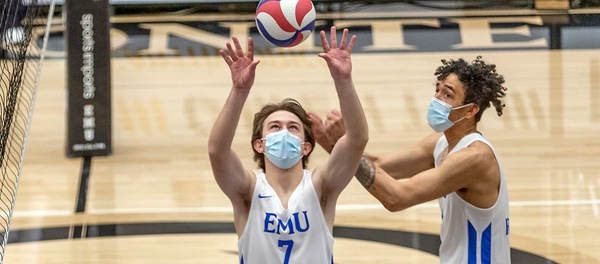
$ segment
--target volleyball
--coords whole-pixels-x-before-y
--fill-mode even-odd
[[[261,0],[257,6],[255,19],[257,27],[261,35],[271,44],[281,47],[292,47],[304,42],[313,31],[316,17],[316,12],[313,4],[311,0]]]

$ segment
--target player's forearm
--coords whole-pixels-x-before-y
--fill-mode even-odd
[[[247,98],[248,94],[247,92],[242,92],[232,89],[232,90],[214,124],[210,134],[208,143],[209,153],[217,153],[224,148],[230,148],[234,137],[244,104]]]
[[[374,183],[376,172],[376,167],[374,163],[370,160],[364,156],[363,156],[360,161],[359,166],[356,173],[355,174],[355,178],[362,184],[365,189],[369,189],[372,185]]]
[[[357,94],[351,79],[346,79],[336,81],[336,86],[340,103],[340,108],[346,127],[346,136],[350,138],[351,142],[361,145],[366,144],[368,140],[368,127],[365,115],[359,98]]]
[[[394,187],[400,183],[387,174],[387,173],[380,168],[372,161],[364,156],[363,156],[356,173],[355,178],[376,198],[381,202],[384,207],[390,211],[398,211],[406,208],[399,196],[398,190]]]

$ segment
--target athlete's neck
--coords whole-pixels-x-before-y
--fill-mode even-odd
[[[461,139],[470,134],[477,132],[477,126],[475,122],[475,124],[469,123],[465,123],[467,124],[463,124],[455,126],[454,126],[444,132],[446,139],[448,143],[448,152],[450,152],[458,143]]]

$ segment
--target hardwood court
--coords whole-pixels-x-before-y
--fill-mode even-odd
[[[237,237],[227,226],[232,220],[230,203],[215,183],[208,162],[206,144],[209,131],[230,89],[229,71],[219,55],[218,56],[113,58],[113,156],[93,158],[85,213],[74,213],[82,160],[65,158],[65,62],[61,59],[48,59],[44,65],[19,188],[10,236],[19,236],[18,230],[28,230],[31,236],[45,239],[8,244],[4,263],[237,263]],[[506,79],[507,95],[505,112],[501,118],[488,109],[478,128],[495,146],[508,179],[511,213],[510,228],[512,249],[558,263],[600,263],[600,139],[600,52],[596,50],[523,50],[396,53],[357,53],[353,55],[354,79],[369,121],[370,131],[369,153],[384,153],[411,146],[431,131],[425,120],[426,107],[434,92],[434,71],[442,58],[474,58],[478,55],[495,64]],[[233,146],[247,166],[254,166],[249,142],[252,115],[262,104],[288,97],[297,98],[307,108],[323,115],[336,105],[336,95],[325,64],[316,54],[257,56],[260,60],[255,84],[244,111]],[[383,234],[398,234],[397,239],[425,243],[439,233],[440,213],[436,200],[395,214],[388,212],[354,180],[342,194],[338,203],[336,226],[359,231],[363,229],[384,230]],[[414,248],[354,238],[335,237],[334,251],[335,263],[438,263],[437,256]],[[318,166],[325,153],[319,147],[312,155],[310,167]]]

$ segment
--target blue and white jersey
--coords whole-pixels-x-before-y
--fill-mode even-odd
[[[438,199],[442,211],[441,242],[439,253],[441,263],[482,264],[504,264],[511,263],[509,237],[509,209],[506,179],[498,160],[498,165],[500,169],[500,182],[499,195],[494,205],[489,208],[479,208],[465,201],[455,192]],[[448,155],[463,149],[476,141],[480,141],[486,144],[494,151],[492,145],[481,135],[477,133],[473,133],[462,138],[454,149]],[[434,152],[435,164],[437,168],[442,162],[442,156],[448,147],[448,143],[445,136],[442,136],[437,143]],[[498,157],[494,152],[497,161]]]
[[[289,198],[287,210],[285,209],[275,191],[268,183],[264,173],[258,173],[247,222],[244,230],[238,241],[240,263],[247,264],[280,264],[297,263],[324,264],[333,263],[333,237],[325,221],[317,194],[313,185],[310,172],[305,170],[301,181]]]

